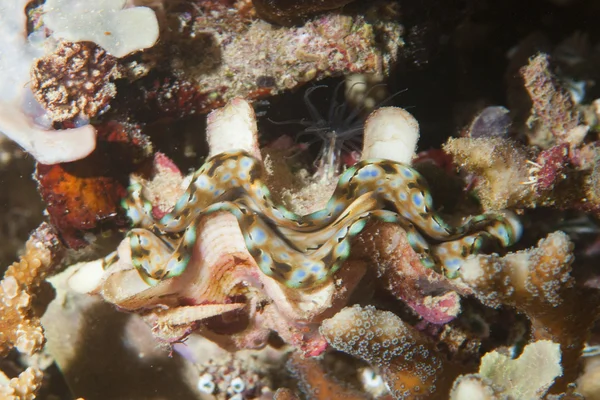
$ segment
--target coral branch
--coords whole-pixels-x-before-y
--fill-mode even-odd
[[[436,324],[444,324],[454,319],[460,311],[460,296],[455,292],[451,281],[431,269],[426,268],[421,262],[418,255],[409,244],[404,230],[399,226],[392,224],[377,223],[356,238],[354,257],[367,259],[369,264],[375,267],[376,276],[380,279],[381,284],[395,297],[402,300],[426,321]]]
[[[62,259],[63,250],[55,233],[48,224],[44,223],[33,232],[26,244],[25,253],[19,261],[8,267],[0,284],[0,356],[4,356],[14,347],[24,354],[31,355],[36,352],[40,351],[45,341],[43,330],[38,315],[33,311],[32,299],[36,294],[46,276],[51,273]],[[0,394],[2,398],[20,400],[34,399],[36,394],[42,383],[42,373],[38,368],[30,367],[15,378],[9,379],[0,371]]]
[[[334,348],[362,359],[370,364],[379,368],[394,397],[398,399],[426,399],[447,398],[453,379],[460,374],[462,368],[446,360],[444,356],[437,351],[434,344],[391,312],[376,310],[373,306],[361,307],[357,305],[344,309],[330,319],[324,321],[320,329],[321,333]]]
[[[2,399],[9,400],[32,400],[36,398],[37,391],[38,391],[42,384],[43,373],[38,369],[30,366],[17,377],[10,379],[3,373],[0,370],[0,395]]]
[[[44,223],[32,234],[26,245],[26,250],[20,261],[15,263],[8,268],[0,285],[0,355],[4,355],[14,346],[20,351],[29,355],[40,350],[44,343],[43,331],[39,319],[32,310],[32,299],[40,285],[47,275],[51,273],[61,259],[62,248],[55,234],[48,224]]]
[[[515,182],[526,182],[529,178],[529,174],[527,161],[529,156],[526,150],[516,143],[506,139],[498,138],[459,138],[449,140],[444,146],[444,151],[452,155],[456,164],[468,172],[477,174],[476,188],[484,208],[490,210],[504,209],[525,203],[531,202],[532,190],[531,186],[525,185],[515,185]]]
[[[525,87],[530,96],[532,103],[532,114],[528,122],[529,126],[535,126],[536,134],[530,136],[531,143],[547,148],[554,144],[569,143],[575,145],[579,144],[583,138],[576,130],[580,121],[580,114],[576,109],[570,93],[558,84],[557,79],[551,71],[547,54],[539,54],[530,60],[528,65],[522,68],[520,73],[523,78]]]
[[[32,155],[39,161],[46,164],[52,164],[77,160],[86,156],[94,150],[96,143],[96,131],[90,124],[77,128],[56,131],[47,126],[43,126],[39,123],[44,119],[44,113],[39,104],[33,99],[28,85],[30,80],[29,71],[34,59],[43,55],[42,49],[34,46],[28,41],[27,32],[27,20],[25,9],[32,0],[21,0],[13,2],[3,2],[0,17],[0,52],[3,56],[0,62],[0,131],[16,142]]]
[[[561,209],[573,209],[600,214],[600,200],[596,194],[597,180],[597,172],[594,166],[597,155],[593,149],[573,149],[567,144],[556,145],[540,152],[532,151],[510,139],[494,137],[496,138],[466,138],[450,139],[444,146],[444,150],[451,155],[460,168],[476,176],[471,178],[474,182],[475,189],[485,210],[496,210],[510,208],[535,208],[541,206],[549,206]]]

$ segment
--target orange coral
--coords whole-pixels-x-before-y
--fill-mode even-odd
[[[70,247],[76,249],[84,247],[88,244],[86,233],[95,233],[102,229],[125,225],[125,219],[120,217],[120,201],[125,195],[130,173],[147,157],[150,147],[138,126],[112,121],[96,126],[98,130],[98,143],[93,153],[84,159],[74,162],[51,165],[37,164],[36,176],[38,189],[47,206],[50,220],[59,233],[61,239]]]
[[[41,350],[45,340],[42,327],[39,318],[32,309],[32,300],[46,276],[53,270],[62,259],[62,248],[53,230],[44,222],[30,237],[27,243],[24,256],[8,268],[0,284],[0,356],[5,356],[14,346],[22,353],[30,355]],[[0,395],[7,399],[33,399],[41,384],[43,374],[36,368],[28,368],[17,377],[9,380],[4,375],[0,376]]]
[[[29,367],[18,376],[9,380],[0,370],[0,395],[2,399],[9,400],[32,400],[36,398],[37,392],[41,386],[43,375],[39,369],[33,367]]]
[[[60,260],[60,244],[50,226],[44,223],[32,234],[26,245],[26,251],[24,256],[8,268],[0,285],[0,355],[5,355],[13,346],[23,353],[30,354],[40,350],[44,343],[43,331],[39,319],[32,310],[32,298],[46,276],[50,273]]]

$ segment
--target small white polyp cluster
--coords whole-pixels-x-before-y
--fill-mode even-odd
[[[203,393],[210,394],[214,392],[216,388],[216,384],[214,383],[213,376],[208,373],[204,373],[199,379],[197,386],[199,391]]]
[[[159,34],[158,22],[154,11],[146,7],[124,8],[126,0],[46,0],[44,7],[44,24],[53,31],[53,36],[73,42],[84,41],[91,41],[103,47],[107,52],[116,57],[123,57],[133,52],[151,47],[157,41]]]

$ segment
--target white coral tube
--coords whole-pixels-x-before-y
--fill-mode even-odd
[[[364,141],[362,155],[361,159],[373,159],[380,158],[409,164],[416,152],[416,147],[419,136],[419,127],[418,123],[414,117],[404,109],[395,107],[382,107],[370,114],[365,124],[364,133]]]
[[[230,101],[222,108],[212,111],[207,118],[207,140],[209,147],[209,157],[228,151],[237,150],[243,150],[249,153],[258,159],[262,159],[258,145],[258,139],[256,117],[252,106],[245,100],[241,98],[235,98]]]

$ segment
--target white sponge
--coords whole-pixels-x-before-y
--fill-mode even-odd
[[[159,34],[158,22],[154,11],[146,7],[124,8],[126,0],[47,0],[44,6],[44,22],[47,27],[53,30],[53,36],[73,42],[84,41],[90,41],[99,45],[112,55],[118,57],[123,57],[133,52],[151,47],[157,41]]]

